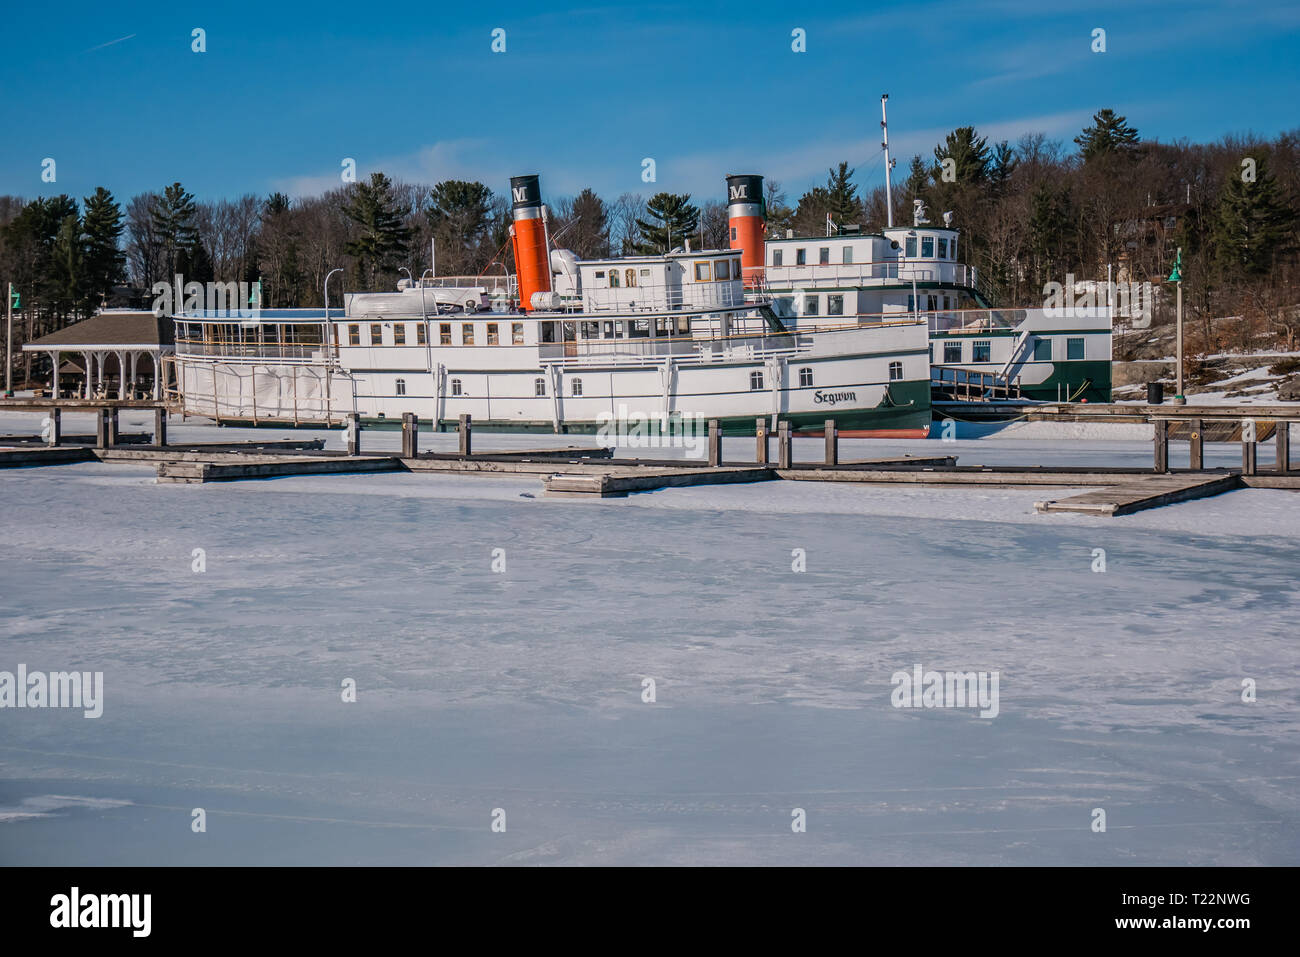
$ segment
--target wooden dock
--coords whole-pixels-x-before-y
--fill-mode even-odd
[[[390,472],[405,470],[399,459],[391,456],[359,457],[336,456],[332,457],[270,457],[242,456],[240,461],[192,461],[180,460],[159,462],[156,471],[158,484],[204,484],[210,482],[308,475]]]
[[[0,468],[10,468],[67,464],[97,460],[93,450],[85,447],[63,447],[30,446],[26,447],[10,447],[0,448]]]
[[[1243,487],[1239,475],[1231,473],[1213,477],[1168,474],[1148,475],[1124,483],[1074,495],[1064,499],[1035,502],[1035,510],[1040,513],[1072,512],[1114,517],[1131,514],[1139,511],[1216,495]]]

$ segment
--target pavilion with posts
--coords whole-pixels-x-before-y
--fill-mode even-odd
[[[163,357],[174,351],[174,327],[171,319],[145,311],[109,308],[81,321],[24,344],[23,351],[46,355],[51,360],[51,398],[64,398],[60,374],[70,366],[63,360],[67,356],[79,357],[82,375],[76,377],[76,391],[68,398],[162,398],[165,384]]]

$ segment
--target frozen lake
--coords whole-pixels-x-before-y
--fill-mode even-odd
[[[1300,574],[1300,498],[1284,491],[1248,490],[1119,519],[1033,513],[1043,489],[869,488],[802,482],[671,490],[607,501],[541,500],[539,481],[394,475],[297,478],[201,486],[155,486],[150,467],[84,465],[1,471],[0,670],[104,672],[103,717],[56,709],[0,710],[0,864],[1300,864]],[[964,464],[1147,464],[1149,442],[1080,437],[1068,445],[1028,433],[955,442],[846,442],[843,458],[955,450]],[[901,709],[891,706],[892,674],[923,669],[999,672],[999,714],[988,720],[969,708]],[[173,424],[173,440],[239,438],[250,433]],[[482,435],[480,447],[538,446],[542,438]],[[366,433],[371,448],[397,447],[396,433]],[[207,833],[191,832],[191,809],[206,809]],[[807,833],[791,832],[792,808],[806,810]],[[421,437],[424,448],[454,445],[454,436]],[[1242,702],[1243,679],[1257,682],[1257,701]],[[1092,832],[1095,808],[1106,810],[1106,833]],[[356,681],[356,702],[341,700],[344,679]],[[505,833],[492,831],[493,809],[505,810]],[[655,679],[655,702],[643,702],[643,679]],[[750,455],[753,441],[735,439],[726,448]],[[792,571],[793,550],[806,553],[806,571]],[[206,571],[193,571],[194,549],[204,549]],[[1105,549],[1106,571],[1094,573],[1095,549]],[[800,455],[816,457],[821,442],[805,440]],[[4,416],[6,432],[34,423]]]

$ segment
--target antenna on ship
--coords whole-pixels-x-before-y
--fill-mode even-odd
[[[886,93],[881,96],[882,118],[881,124],[883,137],[882,146],[884,150],[885,160],[886,195],[887,227],[892,229],[893,223],[892,198],[892,188],[891,171],[895,162],[890,158],[889,152],[886,105],[889,95]]]

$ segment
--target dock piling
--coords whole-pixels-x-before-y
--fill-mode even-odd
[[[167,435],[167,411],[163,408],[156,408],[154,411],[154,429],[153,444],[160,447],[164,447],[168,444]]]
[[[720,423],[717,419],[708,420],[708,463],[710,467],[718,467],[722,464],[721,437]]]
[[[825,451],[825,465],[830,466],[838,466],[838,432],[833,418],[824,421]]]
[[[1202,419],[1197,418],[1190,420],[1190,439],[1189,468],[1195,471],[1201,471],[1204,467],[1204,445]]]
[[[49,410],[49,420],[50,426],[47,444],[51,447],[59,447],[62,438],[61,425],[61,409],[54,408]]]
[[[791,427],[789,421],[779,421],[778,426],[778,468],[785,469],[791,468],[793,456]]]
[[[1290,444],[1289,440],[1290,422],[1283,421],[1277,423],[1275,427],[1276,449],[1276,464],[1275,468],[1279,475],[1290,475]]]
[[[767,465],[769,452],[767,420],[764,416],[756,419],[756,463],[761,466]]]
[[[469,414],[461,414],[459,417],[458,429],[459,439],[459,453],[464,456],[469,456],[472,452],[472,416]]]
[[[1157,419],[1153,421],[1154,433],[1154,472],[1158,474],[1166,474],[1169,470],[1168,460],[1169,446],[1169,421],[1162,419]]]
[[[347,455],[352,456],[357,456],[361,454],[361,425],[359,413],[349,413],[347,417]]]
[[[1257,474],[1257,442],[1247,439],[1247,434],[1243,429],[1242,446],[1242,474],[1248,476],[1252,476]]]
[[[404,413],[402,417],[402,458],[416,458],[418,454],[418,416],[414,413]]]

